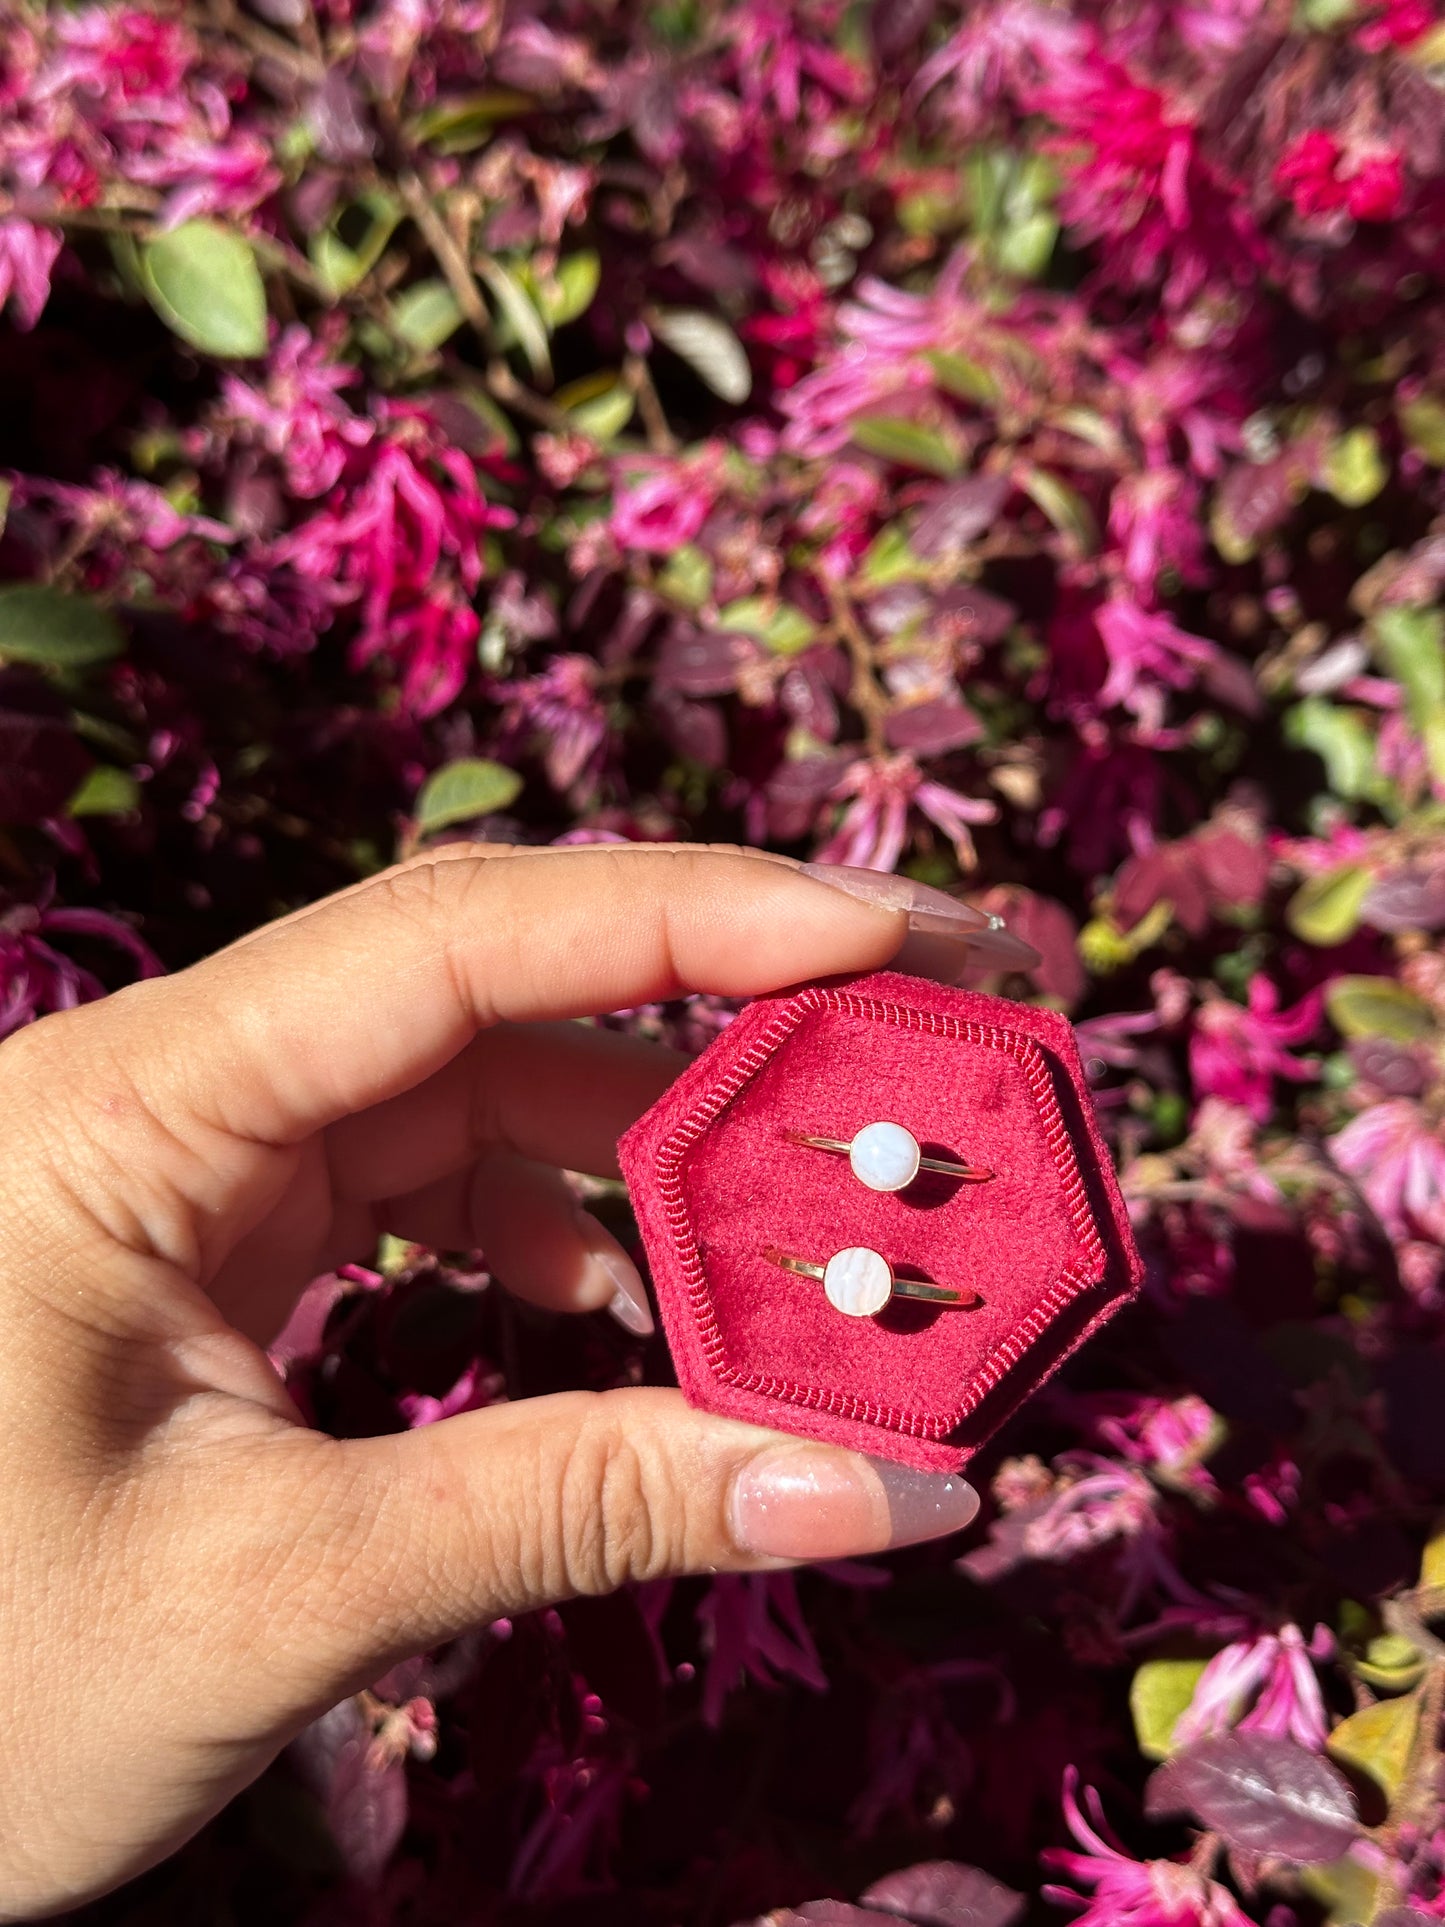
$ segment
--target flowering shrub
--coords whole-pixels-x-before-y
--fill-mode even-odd
[[[745,1919],[993,1927],[1077,1915],[1094,1927],[1409,1927],[1445,1916],[1441,1765],[1445,1341],[1445,32],[1427,0],[727,0],[252,0],[176,10],[0,0],[0,351],[5,517],[0,549],[0,1031],[199,953],[440,835],[531,841],[727,837],[967,887],[1043,952],[1033,976],[988,981],[1073,1014],[1150,1266],[1145,1295],[974,1466],[988,1506],[972,1543],[809,1573],[661,1586],[494,1627],[399,1669],[316,1724],[269,1777],[180,1858],[98,1913],[173,1922],[232,1894],[235,1917],[313,1923],[540,1919],[576,1900],[648,1921]],[[594,1320],[551,1323],[488,1290],[484,1258],[394,1246],[311,1287],[275,1351],[301,1404],[336,1433],[400,1429],[503,1398],[664,1374],[664,1357]],[[728,1015],[704,1002],[618,1020],[696,1048]]]

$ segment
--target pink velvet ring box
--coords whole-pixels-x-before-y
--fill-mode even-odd
[[[1068,1021],[1059,1014],[890,972],[760,998],[744,1010],[621,1141],[620,1150],[680,1385],[694,1406],[938,1471],[958,1469],[1005,1417],[1138,1288],[1141,1265]],[[820,1282],[777,1266],[777,1252],[819,1264],[849,1246],[880,1252],[899,1274],[978,1293],[973,1309],[944,1308],[896,1297],[873,1318],[835,1310]],[[799,1135],[849,1141],[867,1124],[903,1124],[927,1155],[993,1172],[982,1184],[924,1173],[900,1192],[872,1191],[855,1176],[847,1157],[797,1144]]]

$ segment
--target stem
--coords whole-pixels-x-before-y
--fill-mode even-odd
[[[679,445],[668,423],[647,363],[643,357],[629,353],[623,363],[623,382],[635,396],[650,448],[658,454],[676,454]]]
[[[404,203],[422,234],[466,319],[485,344],[491,338],[489,313],[463,250],[445,224],[418,177],[412,172],[399,176],[398,185]]]
[[[864,720],[867,744],[870,754],[881,755],[886,751],[885,723],[891,710],[890,699],[878,680],[874,666],[872,646],[858,622],[851,605],[840,588],[833,586],[829,592],[830,604],[838,633],[848,652],[853,672],[849,698]]]

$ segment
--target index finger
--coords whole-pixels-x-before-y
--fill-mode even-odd
[[[880,967],[896,953],[907,934],[907,911],[866,903],[784,864],[741,854],[628,846],[595,846],[544,855],[525,850],[417,859],[167,979],[138,985],[108,1001],[107,1013],[126,1030],[112,1038],[150,1098],[243,1140],[283,1146],[412,1087],[444,1065],[488,1024],[582,1016],[704,991],[727,996],[753,996],[812,978]]]

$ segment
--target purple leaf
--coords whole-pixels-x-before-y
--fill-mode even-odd
[[[1347,1781],[1332,1765],[1290,1740],[1256,1732],[1232,1732],[1207,1740],[1165,1762],[1148,1781],[1144,1808],[1151,1817],[1188,1813],[1239,1849],[1305,1863],[1335,1860],[1359,1834],[1354,1800]]]
[[[961,1863],[937,1861],[921,1863],[886,1876],[863,1893],[862,1903],[908,1919],[919,1927],[1013,1927],[1025,1907],[1023,1897],[980,1869]]]
[[[1010,485],[1005,476],[977,474],[943,488],[914,526],[909,544],[917,555],[930,559],[962,548],[982,534],[993,524],[1008,494]]]
[[[983,734],[983,726],[974,712],[958,699],[945,697],[897,708],[889,715],[886,726],[887,741],[892,748],[911,751],[924,757],[940,755],[975,741]]]
[[[740,667],[760,654],[755,643],[738,633],[702,632],[681,623],[671,626],[657,654],[656,685],[693,698],[729,694],[734,689]]]
[[[1372,884],[1362,906],[1362,919],[1377,929],[1390,934],[1410,930],[1436,930],[1445,925],[1445,869],[1406,868],[1381,877]]]

